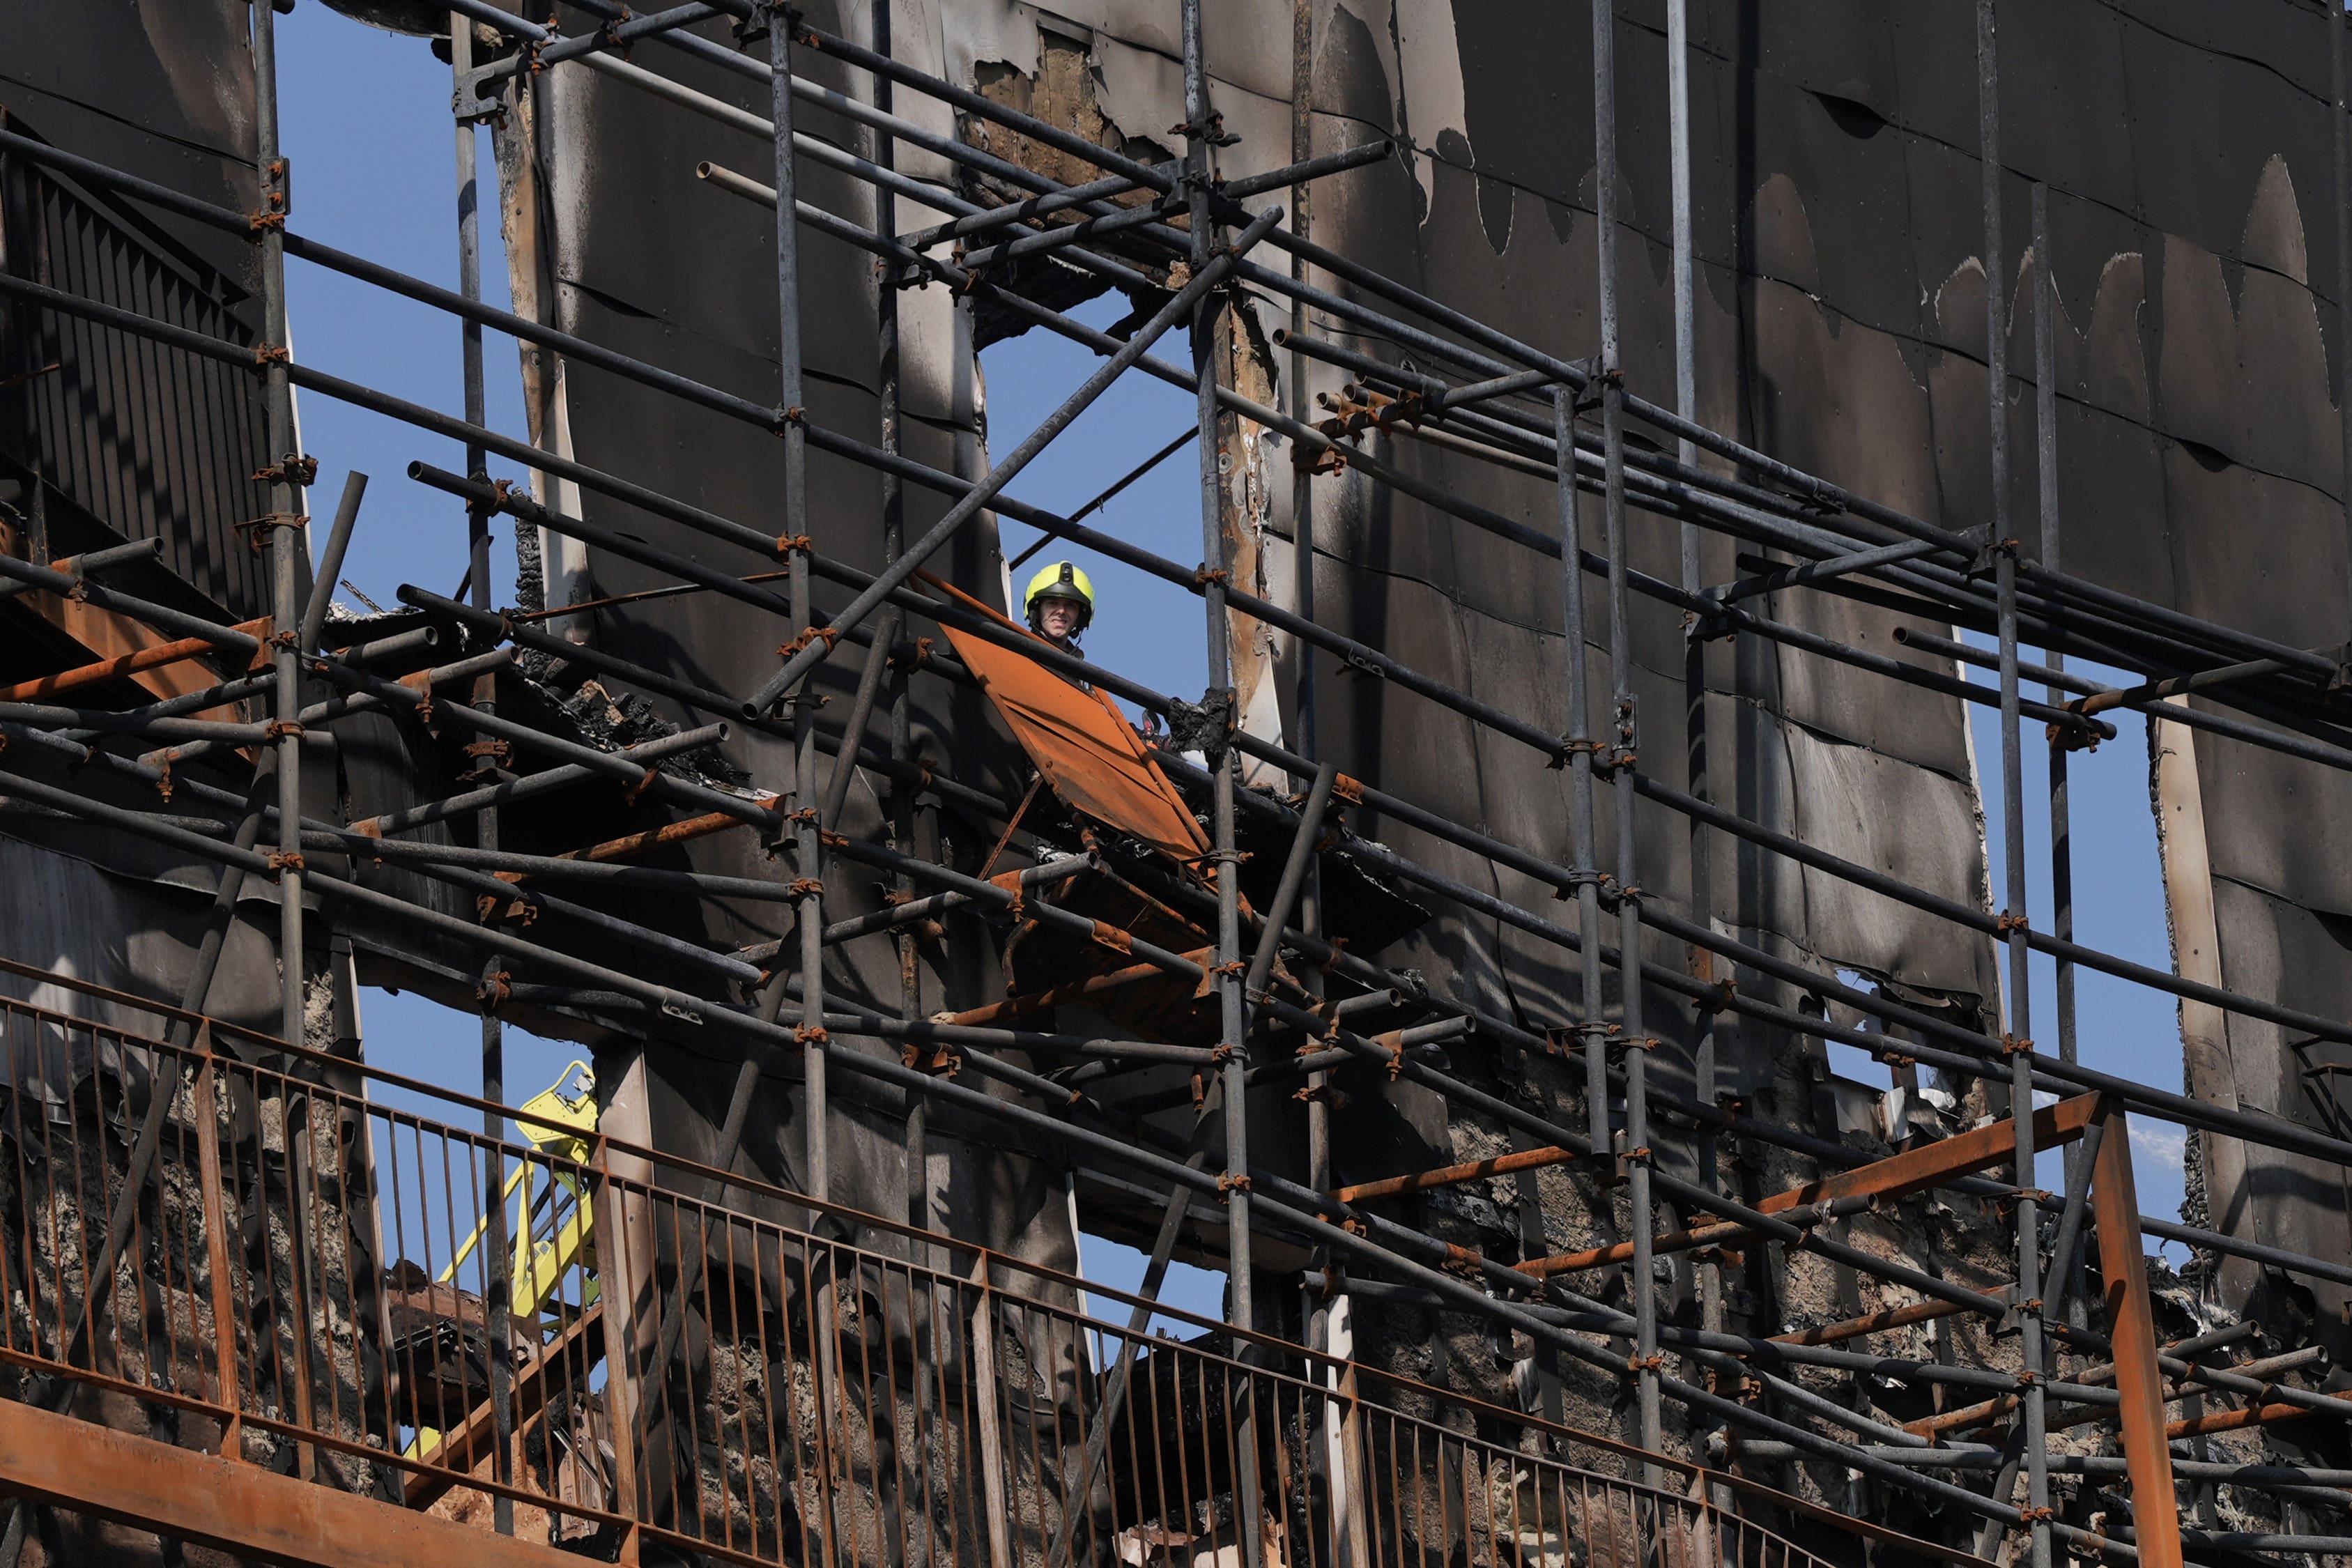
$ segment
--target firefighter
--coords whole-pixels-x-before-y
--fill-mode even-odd
[[[1047,565],[1031,579],[1024,600],[1029,628],[1066,653],[1077,653],[1076,640],[1090,624],[1095,613],[1095,597],[1087,574],[1066,559]]]

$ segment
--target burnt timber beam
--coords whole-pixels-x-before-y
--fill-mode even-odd
[[[567,1383],[576,1374],[583,1386],[604,1351],[601,1336],[604,1304],[601,1300],[572,1319],[556,1340],[540,1350],[515,1378],[509,1431],[524,1430],[544,1410],[553,1384]],[[494,1406],[488,1399],[476,1405],[425,1457],[436,1468],[409,1471],[403,1485],[406,1506],[415,1510],[430,1507],[495,1451]]]

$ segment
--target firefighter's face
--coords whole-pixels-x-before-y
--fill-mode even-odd
[[[1044,599],[1040,604],[1038,618],[1041,629],[1047,637],[1057,640],[1066,639],[1075,634],[1079,626],[1081,616],[1080,606],[1073,601],[1059,597]]]

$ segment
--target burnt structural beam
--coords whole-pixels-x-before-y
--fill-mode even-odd
[[[1810,584],[1927,555],[1937,548],[1932,542],[1914,540],[1899,542],[1757,576],[1740,579],[1711,593],[1710,596],[1727,604],[1744,598]]]
[[[298,646],[303,656],[315,656],[349,545],[356,527],[368,480],[366,474],[353,471],[349,474],[301,615]]]
[[[2063,668],[2063,663],[2021,664],[2021,673],[2042,681],[2051,691],[2113,699],[2102,704],[2103,709],[2121,707],[2141,713],[2146,719],[2195,729],[2341,771],[2352,771],[2352,750],[2166,700],[2153,693],[2168,680],[2126,689],[2109,687]],[[1998,668],[1995,655],[1914,626],[1897,626],[1895,639],[1906,647],[1944,656],[1974,668]],[[2194,689],[2195,675],[2178,678],[2186,689]],[[2070,702],[2069,711],[2081,710]]]
[[[274,678],[271,702],[278,815],[277,849],[268,857],[279,906],[280,1037],[298,1045],[304,1039],[306,1005],[305,870],[299,846],[301,686],[296,635],[300,607],[296,584],[309,559],[308,519],[303,510],[309,464],[298,448],[299,434],[293,402],[284,259],[284,224],[290,213],[291,184],[288,159],[280,143],[274,14],[270,6],[250,6],[256,104],[256,156],[263,193],[257,240],[265,332],[259,351],[268,445],[269,510],[254,524],[267,534],[273,623],[270,658]],[[313,1347],[298,1332],[291,1401],[300,1426],[312,1426]],[[297,1269],[303,1253],[301,1205],[288,1208]],[[307,1479],[315,1473],[316,1452],[310,1445],[295,1446],[296,1469]],[[305,1152],[289,1142],[289,1181],[302,1184]],[[300,1301],[308,1282],[296,1273],[296,1301]]]
[[[485,1534],[469,1526],[279,1474],[268,1468],[143,1439],[24,1403],[0,1401],[0,1480],[21,1498],[140,1529],[170,1531],[174,1537],[239,1558],[308,1568],[408,1568],[433,1562],[462,1562],[483,1568],[543,1568],[557,1557],[548,1547]]]
[[[0,574],[29,588],[40,588],[66,596],[75,597],[165,630],[204,639],[226,654],[253,656],[259,652],[263,645],[252,633],[120,592],[54,567],[44,567],[0,554]],[[245,351],[246,363],[250,366],[252,351]]]
[[[1350,1439],[1347,1405],[1335,1398],[1321,1405],[1318,1443],[1308,1452],[1309,1470],[1321,1474],[1328,1496],[1342,1501],[1333,1509],[1331,1557],[1338,1568],[1362,1568],[1366,1559],[1366,1511],[1360,1481],[1361,1454]],[[1353,1359],[1352,1307],[1340,1261],[1325,1248],[1311,1254],[1321,1268],[1302,1292],[1301,1314],[1309,1345],[1343,1363]],[[1300,622],[1313,623],[1317,615],[1317,495],[1310,468],[1293,464],[1290,490],[1293,609]],[[1293,0],[1291,47],[1291,156],[1293,169],[1305,168],[1313,152],[1314,0]],[[1319,1191],[1333,1185],[1330,1069],[1343,1059],[1328,1052],[1296,1058],[1311,1063],[1305,1089],[1307,1184]],[[1320,765],[1320,692],[1315,644],[1294,638],[1294,746],[1303,759]],[[1289,355],[1286,410],[1301,425],[1314,417],[1307,358],[1297,352]],[[1320,939],[1323,931],[1318,856],[1306,861],[1298,923],[1308,939]],[[1299,177],[1290,186],[1291,232],[1307,237],[1314,216],[1314,185]],[[1322,970],[1309,963],[1301,974],[1307,995],[1318,1005],[1326,984]],[[1294,294],[1288,301],[1289,331],[1303,336],[1307,321],[1304,301]],[[1353,1372],[1328,1366],[1322,1381],[1334,1394],[1352,1384]],[[1298,283],[1306,281],[1306,261],[1295,252],[1289,256],[1289,274]]]
[[[260,226],[259,256],[264,299],[263,389],[271,466],[268,485],[271,510],[266,520],[274,626],[289,632],[299,624],[298,552],[307,554],[307,518],[303,516],[303,469],[297,437],[289,363],[283,229],[291,199],[288,163],[279,147],[273,12],[256,5],[252,20],[257,105],[256,133],[264,217],[275,219]],[[280,906],[281,1037],[298,1044],[302,1037],[304,992],[301,869],[298,835],[280,843],[277,868]],[[301,707],[298,652],[289,635],[271,649],[278,786],[281,821],[297,816],[300,798],[299,711]]]
[[[924,250],[941,243],[1028,223],[1094,200],[1113,200],[1147,188],[1124,176],[1111,175],[1054,194],[1034,195],[993,208],[966,214],[922,229],[894,236],[898,243],[911,250]],[[890,88],[890,78],[877,78],[877,109],[884,109]],[[886,222],[877,226],[877,233],[895,233],[895,223]]]
[[[610,49],[624,49],[639,40],[665,31],[730,13],[715,5],[694,3],[615,22],[593,33],[562,36],[542,28],[539,38],[503,59],[484,68],[458,82],[461,104],[466,95],[487,100],[498,95],[508,79],[531,76],[558,63]],[[507,16],[494,25],[511,31],[515,18]]]

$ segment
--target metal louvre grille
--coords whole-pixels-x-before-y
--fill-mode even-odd
[[[263,403],[257,383],[243,371],[21,302],[9,307],[0,353],[0,442],[88,512],[128,539],[163,538],[163,563],[195,591],[240,619],[266,613],[268,591],[264,564],[236,527],[265,510],[263,489],[249,477],[268,461]],[[252,342],[256,334],[230,309],[244,294],[235,282],[163,247],[25,159],[0,158],[0,262],[11,274],[231,342]]]

